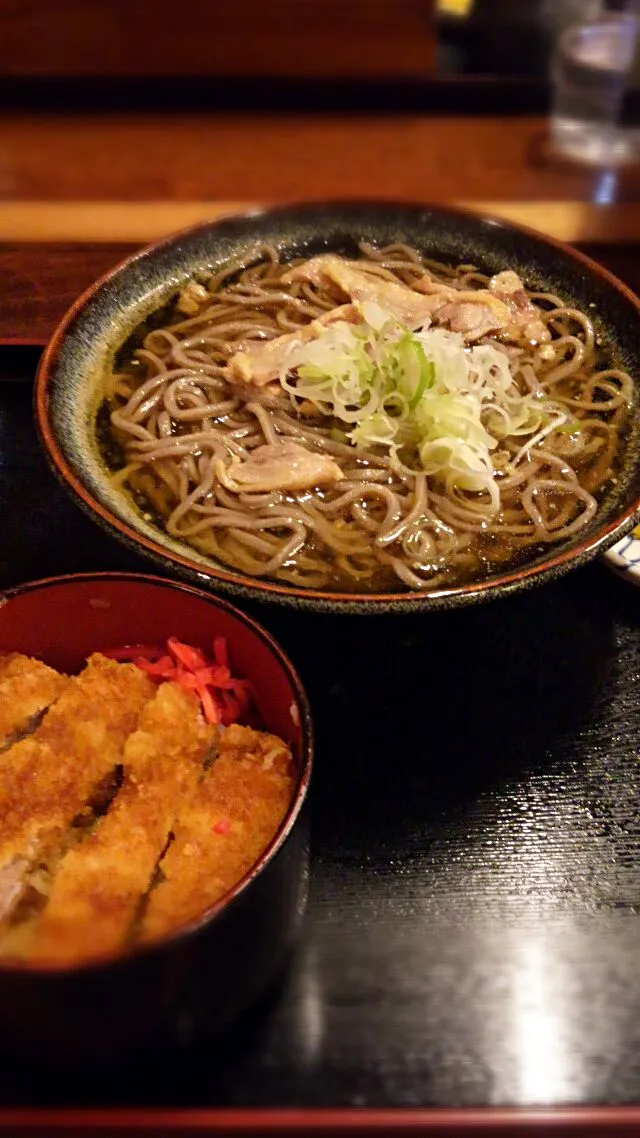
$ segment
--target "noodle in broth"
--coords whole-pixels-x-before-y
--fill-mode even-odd
[[[296,333],[345,304],[345,289],[326,279],[282,281],[302,260],[281,263],[276,250],[264,246],[250,263],[231,265],[184,290],[159,327],[143,327],[127,360],[108,377],[105,396],[109,422],[105,454],[116,446],[124,461],[113,477],[173,536],[241,573],[319,590],[339,588],[344,591],[426,590],[485,578],[581,531],[597,511],[597,498],[611,478],[632,392],[631,377],[602,360],[591,319],[550,293],[527,293],[551,338],[546,341],[510,343],[489,333],[475,342],[494,345],[506,356],[515,391],[549,401],[564,413],[533,435],[506,435],[492,453],[492,475],[499,490],[499,509],[472,482],[447,484],[384,445],[355,446],[318,404],[295,394],[296,376],[262,385],[241,382],[228,363],[240,351]],[[486,292],[490,278],[471,265],[450,266],[426,259],[405,244],[376,249],[362,243],[356,266],[372,282],[397,282],[412,289],[423,280],[432,294]],[[295,444],[338,465],[341,480],[320,487],[255,489],[237,484],[220,472],[241,468],[260,447]]]

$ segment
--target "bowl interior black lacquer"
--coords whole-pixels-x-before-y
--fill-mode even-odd
[[[451,262],[470,262],[491,273],[507,268],[517,271],[527,285],[557,293],[569,304],[591,312],[614,363],[640,378],[640,303],[630,290],[603,268],[564,244],[511,224],[444,207],[368,202],[293,205],[224,218],[169,237],[125,262],[81,297],[62,321],[44,355],[37,378],[36,407],[40,435],[55,472],[89,514],[121,540],[148,556],[167,571],[200,585],[235,595],[310,609],[349,613],[414,611],[456,606],[494,597],[537,584],[570,569],[610,546],[631,528],[640,505],[638,386],[629,431],[624,439],[617,481],[607,492],[594,519],[580,534],[554,547],[529,564],[479,582],[427,592],[360,594],[317,591],[247,577],[218,563],[165,534],[142,515],[125,491],[112,486],[96,441],[95,419],[102,392],[102,378],[114,355],[138,324],[172,297],[194,273],[217,267],[266,243],[275,245],[284,257],[333,250],[353,255],[360,239],[377,244],[406,241],[427,255]]]
[[[74,968],[0,967],[0,1046],[14,1056],[80,1061],[113,1058],[132,1047],[169,1042],[180,1024],[201,1018],[209,1031],[217,1031],[256,997],[273,976],[294,939],[304,907],[308,872],[308,848],[302,810],[311,774],[312,734],[308,700],[293,666],[266,630],[227,603],[186,585],[139,574],[99,573],[56,578],[16,587],[0,596],[0,652],[17,651],[36,656],[67,673],[78,672],[91,652],[130,643],[162,643],[171,635],[210,652],[214,636],[226,636],[235,672],[251,680],[264,727],[288,741],[297,767],[298,782],[292,803],[276,837],[245,877],[224,897],[196,919],[157,943]]]

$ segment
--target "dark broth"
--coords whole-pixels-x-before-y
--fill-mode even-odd
[[[546,554],[550,547],[549,542],[526,542],[508,533],[495,534],[488,530],[475,534],[454,569],[444,570],[438,564],[436,587],[441,588],[476,582],[517,569]],[[312,535],[305,544],[305,551],[312,557],[317,556],[326,567],[327,581],[321,589],[351,593],[398,592],[408,589],[389,565],[380,563],[364,583],[343,570],[329,547]],[[146,520],[162,531],[167,519],[178,502],[177,496],[154,476],[153,462],[130,475],[127,484],[137,507]],[[145,373],[135,354],[151,331],[178,323],[184,316],[177,309],[178,296],[143,322],[121,347],[115,359],[118,372],[137,380],[145,378]],[[127,461],[123,439],[112,427],[110,416],[115,407],[122,406],[122,399],[104,399],[97,416],[96,427],[100,450],[108,468],[114,472],[122,469]],[[617,473],[624,424],[622,424],[614,457],[605,475],[593,490],[599,501],[605,495]],[[589,374],[612,366],[604,345],[600,341]],[[575,379],[571,377],[566,383],[560,382],[554,388],[554,397],[576,397]],[[188,426],[172,419],[172,435],[188,432]],[[299,505],[301,495],[285,494],[283,501],[294,507]],[[187,543],[207,554],[206,544],[194,537]],[[563,494],[557,494],[557,506],[550,496],[549,510],[561,509]],[[226,560],[231,569],[243,570],[218,552],[212,560]],[[595,409],[590,413],[594,419],[606,418]],[[589,477],[590,463],[584,462],[585,480]],[[581,467],[578,463],[575,469],[582,483]],[[225,284],[233,283],[235,278],[230,277]],[[272,577],[277,579],[283,575],[276,573]],[[597,387],[593,397],[596,403]]]

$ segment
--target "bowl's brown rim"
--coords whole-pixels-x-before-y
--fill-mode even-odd
[[[605,282],[635,307],[640,319],[640,298],[609,270],[568,244],[534,229],[482,212],[432,203],[389,199],[354,200],[329,199],[322,201],[296,201],[226,214],[186,227],[144,247],[122,260],[85,290],[69,308],[57,326],[41,358],[36,375],[34,400],[37,426],[45,449],[56,473],[74,492],[89,511],[97,514],[108,527],[117,529],[129,542],[143,547],[156,558],[180,565],[191,573],[221,581],[255,596],[291,599],[353,609],[360,605],[374,608],[401,604],[409,609],[427,607],[432,603],[460,597],[464,600],[490,595],[506,586],[515,587],[530,580],[551,575],[577,559],[596,553],[599,547],[607,547],[626,528],[630,528],[640,512],[640,495],[616,517],[592,532],[590,536],[536,565],[524,566],[486,580],[429,592],[347,593],[302,588],[229,572],[215,564],[209,568],[148,538],[108,509],[88,491],[62,453],[48,416],[48,388],[65,334],[76,317],[97,292],[128,266],[188,236],[214,229],[227,222],[284,216],[290,211],[316,211],[324,209],[395,209],[418,210],[487,224],[509,231],[514,231],[559,251]]]
[[[270,633],[258,622],[225,599],[214,596],[184,582],[169,580],[149,574],[114,571],[97,571],[44,578],[12,586],[0,592],[0,606],[4,606],[17,596],[43,589],[84,582],[106,582],[139,583],[190,594],[211,607],[223,610],[243,624],[262,641],[284,670],[292,687],[299,714],[302,741],[300,764],[295,794],[277,832],[256,861],[240,880],[195,918],[178,926],[160,939],[143,945],[134,945],[125,951],[110,952],[71,966],[38,964],[26,960],[5,965],[0,961],[0,975],[31,974],[50,976],[70,975],[116,965],[135,957],[161,952],[173,943],[198,932],[203,926],[212,924],[222,911],[227,909],[232,902],[251,885],[284,844],[298,820],[308,792],[313,767],[314,747],[313,723],[308,696],[295,667],[287,654]]]

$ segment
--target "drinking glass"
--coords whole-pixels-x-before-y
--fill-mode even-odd
[[[606,14],[594,21],[566,29],[559,38],[553,62],[553,101],[551,119],[551,136],[556,149],[573,158],[592,163],[610,163],[627,158],[628,144],[618,125],[627,77],[635,56],[638,28],[638,18],[635,7],[626,11]]]

